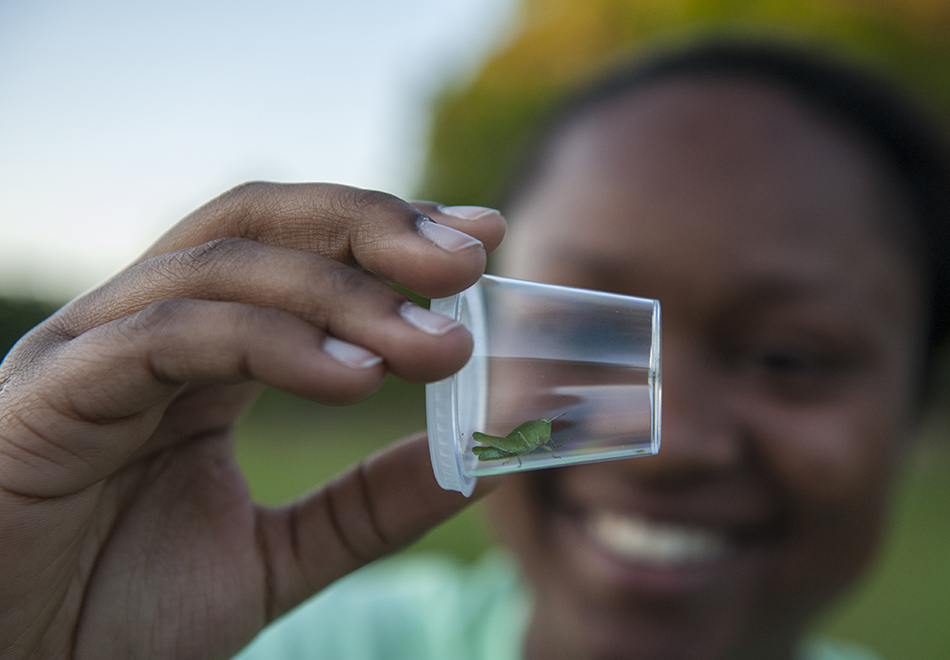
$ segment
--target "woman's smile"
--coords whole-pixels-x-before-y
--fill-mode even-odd
[[[577,583],[614,601],[635,598],[689,598],[728,582],[734,582],[753,570],[764,571],[770,554],[779,547],[777,541],[782,529],[778,507],[770,504],[766,490],[749,483],[699,485],[667,492],[616,481],[612,466],[596,465],[563,469],[544,490],[550,499],[542,508],[552,554],[563,558],[565,574],[575,572]],[[630,461],[650,461],[649,457]]]

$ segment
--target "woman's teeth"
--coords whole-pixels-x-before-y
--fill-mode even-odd
[[[601,513],[591,516],[588,523],[588,533],[591,539],[605,550],[616,556],[639,563],[667,567],[715,561],[724,556],[728,549],[729,543],[725,534],[699,528],[669,523],[655,523],[639,517],[631,517],[610,513]]]

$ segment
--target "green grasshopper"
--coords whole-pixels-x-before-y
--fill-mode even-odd
[[[520,467],[522,463],[520,456],[538,448],[543,448],[551,452],[552,456],[559,458],[548,445],[551,441],[551,426],[553,421],[566,413],[562,413],[551,419],[541,418],[523,423],[515,428],[505,437],[491,435],[478,432],[473,432],[473,440],[488,446],[474,446],[471,451],[477,456],[479,461],[485,461],[507,459],[506,463],[517,458]]]

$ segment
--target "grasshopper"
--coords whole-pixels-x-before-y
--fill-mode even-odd
[[[507,459],[506,463],[513,459],[518,459],[519,467],[523,465],[520,456],[538,448],[543,448],[551,452],[555,458],[559,458],[548,445],[551,441],[551,426],[553,421],[566,413],[562,413],[551,419],[541,418],[520,424],[505,437],[491,435],[478,432],[473,433],[473,440],[488,446],[474,446],[471,451],[477,456],[479,461],[485,461]]]

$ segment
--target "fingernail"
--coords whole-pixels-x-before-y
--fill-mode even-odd
[[[340,340],[330,336],[326,336],[323,342],[323,350],[329,355],[346,366],[358,369],[364,369],[382,362],[382,357],[374,353],[356,345]]]
[[[399,307],[398,311],[402,318],[415,327],[431,335],[442,335],[452,328],[461,324],[456,321],[445,316],[434,313],[411,302],[405,302]]]
[[[417,223],[417,227],[420,234],[434,243],[443,249],[452,252],[457,251],[472,246],[482,246],[481,241],[469,235],[448,226],[438,224],[427,218],[422,218]]]
[[[486,215],[493,214],[501,214],[498,210],[486,207],[466,205],[460,205],[458,206],[440,206],[438,210],[442,213],[454,216],[463,219],[474,220]]]

